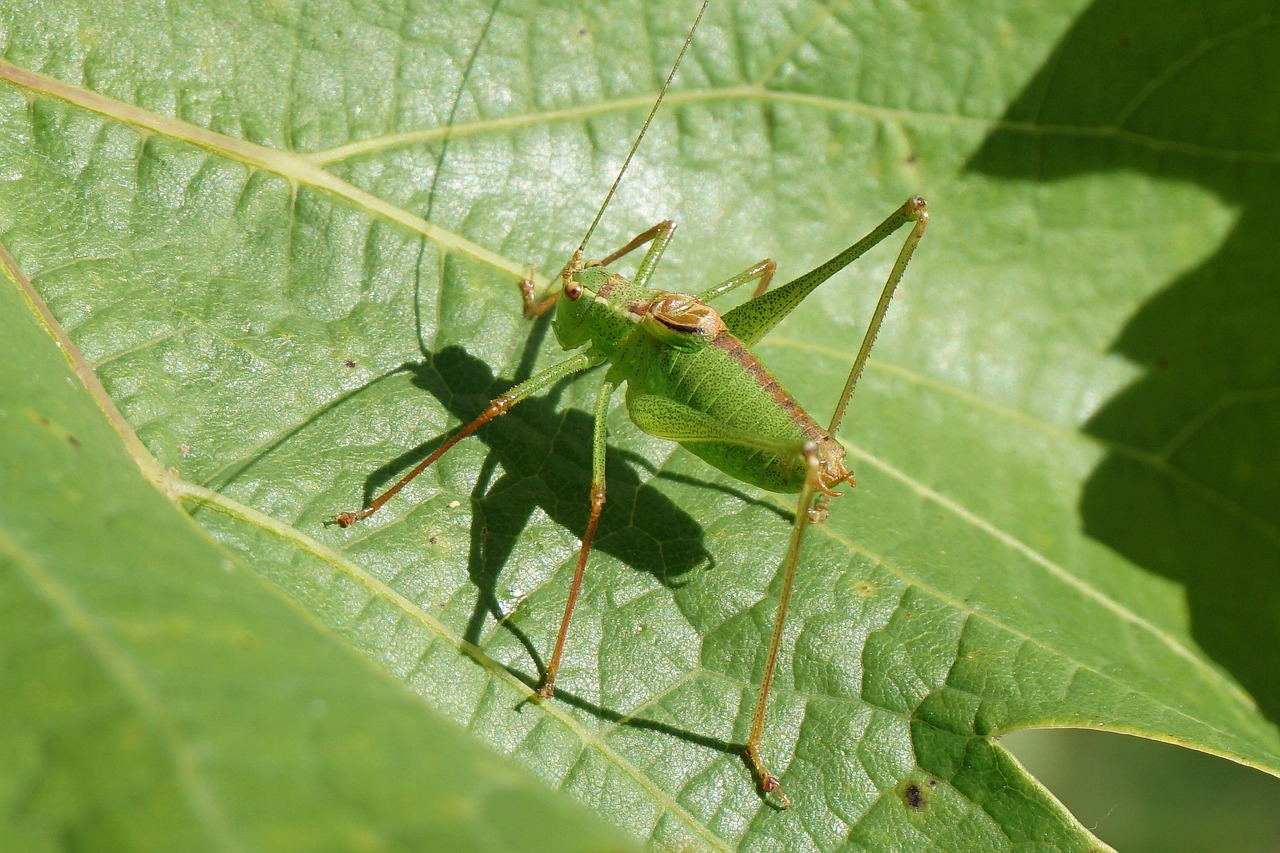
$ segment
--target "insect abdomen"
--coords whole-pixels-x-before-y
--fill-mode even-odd
[[[798,492],[802,486],[806,467],[798,450],[806,441],[823,441],[827,435],[753,354],[727,331],[708,341],[706,346],[694,352],[677,352],[668,347],[640,343],[630,355],[636,368],[629,378],[632,387],[643,393],[661,396],[705,415],[729,429],[790,448],[798,452],[777,452],[727,441],[681,441],[686,448],[714,466],[739,479],[771,491]]]

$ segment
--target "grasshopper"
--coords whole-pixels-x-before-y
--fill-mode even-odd
[[[521,402],[572,375],[602,365],[608,365],[595,405],[589,514],[559,631],[535,695],[540,699],[552,698],[575,606],[606,497],[606,418],[614,392],[625,383],[625,407],[636,426],[650,435],[675,441],[721,471],[764,490],[798,495],[789,544],[783,558],[783,580],[751,728],[742,751],[763,797],[775,792],[783,809],[791,806],[778,779],[763,762],[762,747],[768,699],[806,528],[827,518],[829,499],[842,495],[833,487],[853,481],[837,432],[894,293],[929,220],[925,202],[919,195],[909,199],[870,233],[818,267],[780,287],[769,289],[777,264],[769,258],[695,295],[652,289],[649,284],[677,228],[674,220],[661,221],[600,260],[584,261],[584,251],[676,73],[710,1],[704,0],[671,70],[621,168],[581,243],[559,275],[559,287],[539,300],[531,278],[520,282],[525,316],[535,318],[554,308],[553,328],[561,346],[576,353],[539,372],[490,402],[479,416],[450,435],[435,451],[361,510],[337,514],[332,520],[344,528],[370,516],[453,446]],[[888,277],[828,426],[824,428],[791,396],[750,349],[823,282],[906,225],[912,226]],[[721,315],[711,303],[742,285],[755,282],[753,298]],[[631,280],[610,270],[610,265],[642,247],[647,247]]]

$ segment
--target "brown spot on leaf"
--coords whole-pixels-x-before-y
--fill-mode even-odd
[[[912,783],[907,786],[904,792],[904,800],[908,807],[915,811],[921,811],[924,807],[925,803],[922,791],[918,785]]]
[[[938,779],[930,777],[922,785],[915,782],[908,783],[903,790],[903,799],[906,806],[914,811],[919,812],[928,807],[932,790],[937,788],[940,783]]]

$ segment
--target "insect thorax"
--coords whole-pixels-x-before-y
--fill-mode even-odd
[[[600,267],[592,267],[576,272],[557,307],[555,330],[562,347],[577,347],[589,343],[606,355],[613,356],[637,335],[648,335],[677,351],[688,352],[702,348],[727,330],[724,321],[715,309],[693,296],[672,292],[649,289]]]
[[[568,288],[557,303],[554,330],[561,345],[567,349],[577,348],[589,343],[605,354],[612,354],[626,337],[635,331],[636,325],[618,305],[624,305],[629,295],[635,293],[637,298],[647,292],[622,276],[611,273],[602,267],[589,267],[575,273],[570,284],[580,286],[576,298]]]

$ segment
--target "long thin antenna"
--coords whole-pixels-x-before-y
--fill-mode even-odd
[[[691,27],[672,68],[638,134],[620,170],[578,248],[577,255],[580,256],[612,199],[650,124],[676,74],[685,55],[691,44],[693,36],[711,0],[703,0],[702,5]]]

